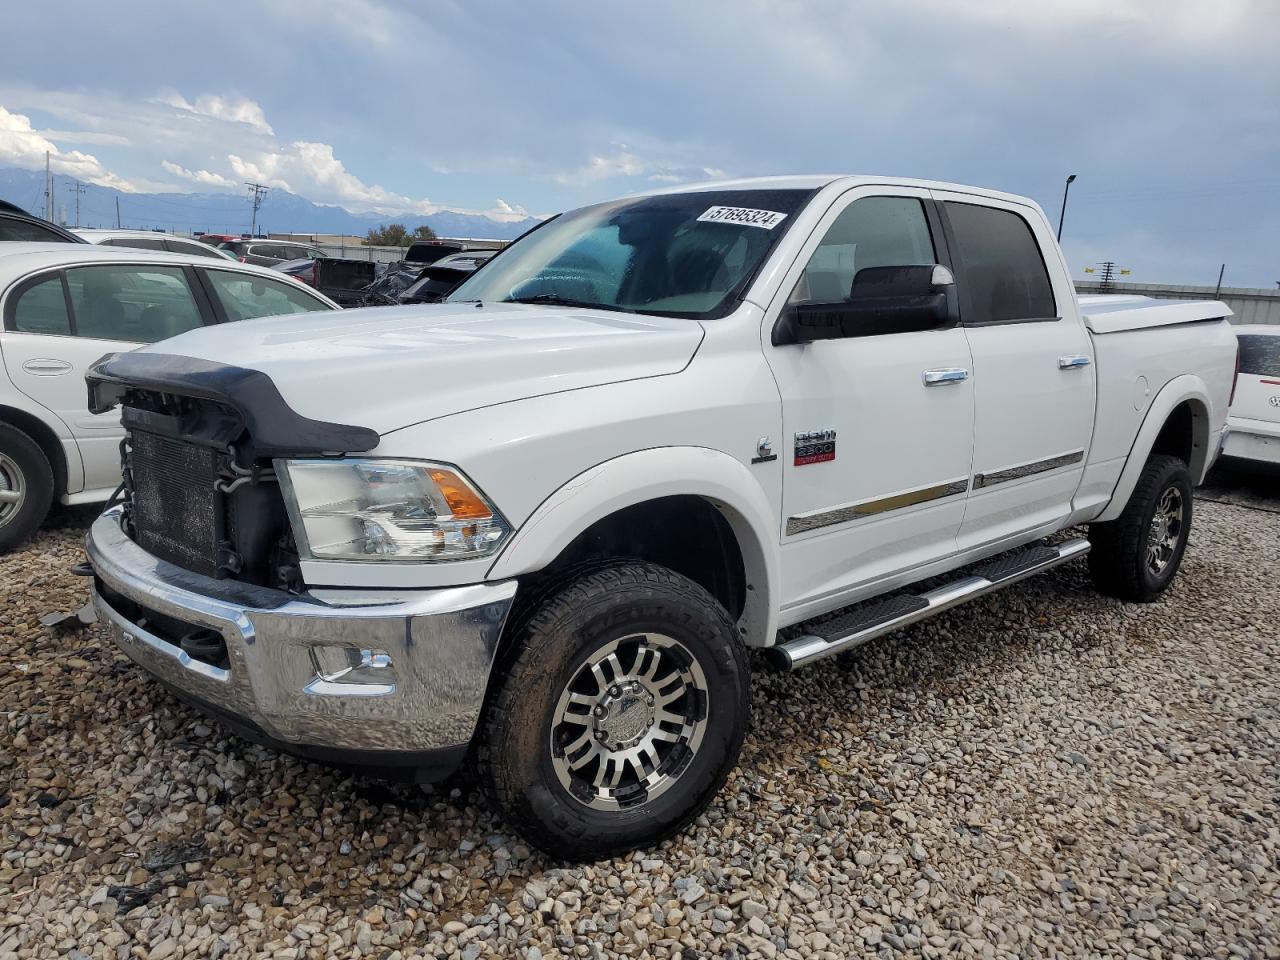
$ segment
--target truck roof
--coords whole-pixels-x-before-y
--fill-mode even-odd
[[[865,185],[891,185],[963,193],[1030,205],[1035,203],[1025,197],[992,189],[948,182],[898,177],[857,174],[809,174],[742,178],[714,180],[674,185],[641,192],[636,195],[670,194],[716,190],[789,189],[815,190],[839,183],[846,187]]]

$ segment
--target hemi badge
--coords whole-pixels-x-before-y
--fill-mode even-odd
[[[820,431],[796,432],[794,439],[794,465],[798,466],[831,461],[836,458],[836,430],[821,430]]]

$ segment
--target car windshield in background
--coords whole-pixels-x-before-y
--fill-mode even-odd
[[[729,190],[658,195],[606,203],[567,213],[528,233],[455,290],[447,300],[546,303],[704,319],[724,315],[812,193],[806,190]]]
[[[1274,335],[1238,335],[1240,351],[1240,372],[1251,375],[1274,377],[1280,377],[1280,330]]]

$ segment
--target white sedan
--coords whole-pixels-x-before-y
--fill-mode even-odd
[[[225,259],[235,261],[235,256],[208,244],[197,240],[149,231],[122,229],[74,229],[74,233],[91,244],[188,254],[213,259]]]
[[[1236,389],[1229,412],[1228,423],[1229,432],[1222,454],[1230,458],[1280,465],[1280,325],[1241,325],[1234,328],[1238,337],[1240,366]]]
[[[118,411],[97,415],[89,413],[84,375],[87,367],[107,353],[130,350],[201,326],[273,315],[337,309],[331,300],[268,269],[202,256],[85,244],[13,242],[0,244],[0,351],[6,376],[0,379],[0,553],[24,541],[42,522],[54,497],[68,505],[106,501],[120,482],[120,443],[123,437]]]

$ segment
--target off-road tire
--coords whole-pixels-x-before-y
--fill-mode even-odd
[[[0,553],[6,553],[19,546],[32,536],[47,516],[52,500],[55,483],[53,472],[48,460],[40,446],[24,432],[9,424],[0,423],[0,470],[6,475],[16,473],[10,480],[19,483],[23,490],[23,499],[16,509],[6,510],[0,507]],[[8,488],[10,483],[0,484]]]
[[[1096,588],[1104,594],[1133,602],[1151,602],[1157,599],[1169,585],[1177,571],[1185,551],[1192,523],[1192,486],[1187,465],[1178,457],[1157,454],[1149,459],[1123,512],[1116,520],[1090,525],[1089,538],[1092,548],[1088,558],[1090,574]],[[1182,512],[1181,530],[1173,553],[1160,573],[1153,572],[1148,565],[1147,551],[1153,518],[1166,492],[1172,488],[1181,496]]]
[[[745,649],[727,612],[704,588],[665,567],[629,560],[583,570],[542,595],[516,619],[494,672],[494,681],[481,720],[473,762],[478,779],[495,811],[529,842],[554,857],[576,861],[599,860],[656,843],[680,831],[708,805],[736,763],[750,718],[749,667]],[[598,811],[578,801],[561,782],[553,765],[551,740],[557,701],[592,655],[617,639],[644,633],[673,637],[692,655],[706,680],[708,708],[700,746],[665,791],[631,808]]]

